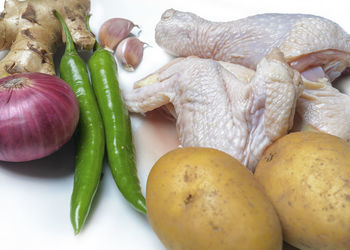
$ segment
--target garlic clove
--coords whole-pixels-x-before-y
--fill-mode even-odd
[[[121,18],[111,18],[104,22],[101,27],[99,31],[98,36],[100,42],[102,46],[103,47],[111,51],[113,51],[118,44],[124,39],[129,36],[131,31],[134,27],[138,27],[138,26],[134,24],[134,23],[127,19]]]
[[[145,43],[139,40],[138,38],[134,37],[128,37],[120,42],[117,47],[116,52],[116,56],[117,60],[121,63],[124,69],[128,71],[134,71],[135,69],[140,63],[142,59],[143,55],[144,47]]]

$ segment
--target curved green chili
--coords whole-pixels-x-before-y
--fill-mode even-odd
[[[137,173],[133,140],[132,135],[132,131],[129,114],[123,102],[117,77],[117,65],[112,53],[102,48],[96,41],[93,53],[88,62],[90,72],[91,80],[101,113],[105,129],[107,154],[109,165],[116,184],[120,191],[127,201],[137,210],[145,214],[146,210],[145,199],[142,194]]]
[[[77,97],[80,109],[80,115],[78,127],[78,140],[76,152],[74,181],[71,199],[71,205],[70,216],[75,234],[79,233],[84,223],[89,212],[90,207],[98,186],[102,170],[105,147],[105,140],[103,122],[98,107],[97,101],[90,83],[89,77],[85,62],[78,54],[76,50],[71,36],[66,24],[57,11],[55,14],[61,23],[66,39],[66,47],[60,63],[60,77],[70,85]]]

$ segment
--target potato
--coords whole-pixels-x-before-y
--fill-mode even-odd
[[[146,192],[146,203],[149,222],[159,238],[168,249],[204,250],[209,249],[219,250],[224,249],[266,249],[270,250],[282,248],[282,232],[278,217],[271,203],[263,192],[261,187],[255,179],[252,173],[231,156],[218,150],[206,148],[181,148],[170,152],[161,157],[155,164],[151,170],[147,181]]]
[[[313,132],[297,132],[284,136],[267,148],[259,162],[255,172],[256,178],[263,186],[266,193],[272,202],[281,220],[284,240],[290,244],[301,249],[350,249],[350,144],[337,137],[326,134]]]

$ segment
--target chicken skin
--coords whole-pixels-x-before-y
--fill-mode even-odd
[[[210,58],[242,65],[255,70],[258,62],[273,49],[277,47],[281,50],[290,66],[300,72],[305,82],[305,90],[297,104],[296,117],[294,130],[315,130],[338,136],[350,142],[350,97],[340,92],[332,86],[331,82],[339,76],[344,70],[348,70],[350,62],[350,36],[337,24],[327,19],[318,16],[299,14],[262,14],[249,17],[230,22],[212,22],[204,19],[192,13],[177,11],[173,9],[166,10],[157,25],[155,37],[158,44],[172,55],[179,56],[189,56],[193,55],[205,58]]]
[[[174,108],[174,113],[179,140],[182,146],[187,147],[191,146],[210,147],[221,150],[233,156],[253,172],[264,149],[281,136],[285,135],[292,126],[297,99],[302,91],[302,81],[299,73],[291,68],[285,61],[281,52],[277,48],[258,63],[256,72],[247,69],[250,75],[248,79],[242,66],[232,66],[209,59],[203,59],[195,57],[177,58],[159,70],[136,83],[137,88],[124,93],[124,100],[129,111],[143,113],[171,103]],[[236,70],[236,74],[231,72]]]
[[[170,9],[164,12],[156,27],[155,38],[158,45],[174,56],[195,56],[239,64],[255,70],[258,62],[276,47],[282,51],[288,63],[295,69],[302,72],[320,65],[331,81],[340,75],[350,64],[350,36],[337,24],[330,20],[318,16],[301,14],[260,14],[229,22],[212,22],[204,19],[192,13]]]

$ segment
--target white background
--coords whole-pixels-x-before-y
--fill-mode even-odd
[[[0,162],[0,250],[7,250],[68,250],[72,249],[79,250],[110,250],[114,249],[127,250],[160,250],[164,248],[150,227],[146,218],[136,212],[124,201],[116,187],[106,164],[104,171],[104,175],[84,229],[78,236],[74,236],[69,217],[69,204],[73,181],[74,161],[74,141],[72,140],[60,150],[47,158],[27,163],[10,163]],[[326,17],[340,24],[346,31],[350,32],[350,21],[349,8],[345,5],[345,1],[326,1],[322,0],[294,1],[265,1],[247,0],[241,1],[219,0],[181,0],[173,1],[163,0],[155,1],[127,0],[122,1],[92,0],[91,13],[92,11],[91,26],[95,34],[104,21],[112,17],[123,17],[131,20],[142,28],[140,39],[152,46],[145,50],[144,59],[139,68],[131,74],[119,68],[119,78],[122,88],[131,88],[134,82],[155,70],[172,58],[163,52],[154,41],[154,29],[162,13],[169,8],[193,12],[205,18],[215,21],[228,21],[260,13],[272,12],[291,13],[308,13]],[[164,139],[155,133],[144,134],[135,132],[138,170],[143,192],[144,192],[148,173],[153,163],[170,148],[161,148]],[[140,117],[133,117],[133,126],[136,131],[141,123]]]

